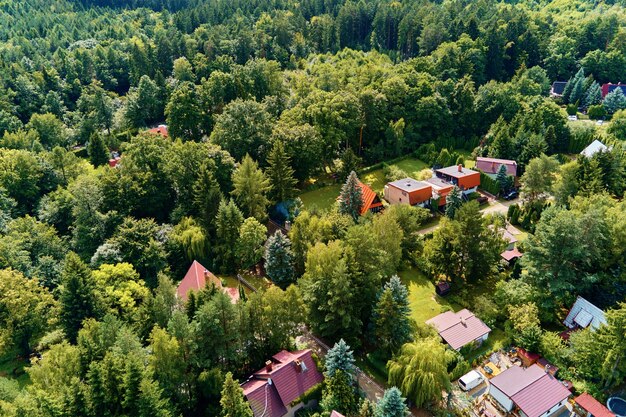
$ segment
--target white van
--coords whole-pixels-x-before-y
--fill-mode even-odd
[[[485,380],[482,374],[474,370],[473,370],[468,373],[462,376],[458,381],[460,388],[464,391],[469,391],[474,388],[481,384]]]

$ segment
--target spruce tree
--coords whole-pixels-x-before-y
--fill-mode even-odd
[[[269,179],[271,187],[270,197],[276,204],[290,199],[294,197],[296,193],[296,187],[297,181],[294,177],[294,171],[290,164],[290,158],[286,153],[282,142],[276,141],[268,157],[268,161],[267,175]]]
[[[496,182],[498,185],[501,193],[507,192],[506,187],[508,183],[507,179],[508,177],[507,170],[505,165],[501,165],[497,173],[496,178]]]
[[[378,345],[385,354],[390,355],[403,345],[411,340],[413,332],[408,297],[408,292],[406,288],[402,283],[398,276],[394,276],[385,285],[382,291],[378,294],[376,306],[373,311],[372,320],[374,331],[374,335]]]
[[[341,189],[339,201],[339,209],[340,213],[350,215],[355,222],[359,218],[363,204],[363,199],[362,192],[358,177],[353,170],[349,175],[345,183]]]
[[[378,401],[374,415],[376,417],[405,417],[409,414],[409,410],[399,389],[393,386],[392,388],[385,390],[382,398]]]
[[[605,98],[603,103],[604,107],[608,114],[612,115],[619,110],[626,109],[626,97],[623,92],[621,88],[615,88],[614,90],[607,94]]]
[[[60,292],[60,322],[66,336],[71,343],[76,343],[78,332],[81,329],[83,320],[93,317],[98,317],[100,312],[100,304],[94,286],[94,282],[89,269],[75,253],[71,252],[66,256],[61,276],[62,286]]]
[[[223,388],[221,392],[220,404],[222,409],[221,417],[253,417],[253,413],[247,401],[245,400],[242,388],[239,385],[238,381],[233,379],[232,373],[228,372],[225,378]]]
[[[352,382],[351,377],[342,370],[337,370],[333,375],[325,380],[321,403],[320,404],[323,410],[330,412],[333,410],[348,416],[354,415],[358,409],[358,396],[356,388]]]
[[[202,164],[200,168],[199,175],[193,186],[193,201],[194,213],[198,219],[200,224],[206,232],[208,236],[213,236],[216,228],[215,223],[220,204],[224,198],[219,185],[213,173],[215,169],[215,164],[211,161]]]
[[[572,104],[580,104],[580,103],[584,97],[585,92],[584,88],[585,78],[578,78],[575,82],[572,88],[570,95],[569,102]]]
[[[602,91],[600,86],[597,82],[593,82],[587,91],[584,98],[583,103],[586,108],[588,108],[593,105],[599,105],[602,101]]]
[[[462,198],[460,189],[455,185],[446,197],[446,204],[445,215],[450,218],[453,219],[457,210],[462,204]]]
[[[340,370],[352,377],[355,371],[355,361],[353,353],[348,344],[341,338],[327,353],[325,360],[325,373],[326,377],[333,377],[338,370]]]
[[[293,255],[291,249],[291,243],[288,237],[283,234],[279,229],[266,241],[265,253],[265,269],[268,276],[278,285],[284,288],[293,282],[294,276]]]
[[[563,100],[564,103],[568,105],[570,97],[575,81],[575,80],[572,76],[567,82],[564,88],[562,96]]]
[[[107,164],[109,160],[109,151],[101,135],[97,133],[93,133],[90,137],[87,149],[88,154],[90,162],[95,166],[99,166]]]
[[[219,206],[216,218],[216,234],[217,240],[216,251],[217,259],[220,265],[220,269],[224,272],[234,272],[236,263],[235,253],[237,242],[239,238],[239,231],[244,219],[242,213],[231,199],[227,204],[223,199]]]

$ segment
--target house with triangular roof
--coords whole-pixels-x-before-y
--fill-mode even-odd
[[[216,289],[220,290],[229,296],[233,304],[239,300],[239,290],[236,288],[224,287],[220,279],[197,261],[194,260],[183,279],[178,285],[176,294],[182,301],[187,301],[189,292],[192,291],[199,291],[210,285],[214,285]]]

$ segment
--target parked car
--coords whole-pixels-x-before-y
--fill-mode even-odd
[[[598,125],[603,125],[603,120],[597,120],[596,123]]]
[[[463,391],[469,391],[483,383],[485,379],[482,374],[474,370],[472,370],[466,374],[461,377],[458,382],[460,387]]]
[[[577,115],[569,115],[568,118],[568,120],[573,121],[579,120],[578,119]]]
[[[517,190],[511,190],[503,196],[504,199],[508,201],[516,198],[520,195],[519,194]]]

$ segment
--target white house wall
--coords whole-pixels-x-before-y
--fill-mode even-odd
[[[503,409],[509,412],[513,409],[513,402],[510,398],[497,388],[493,385],[489,385],[489,393],[498,403]]]

